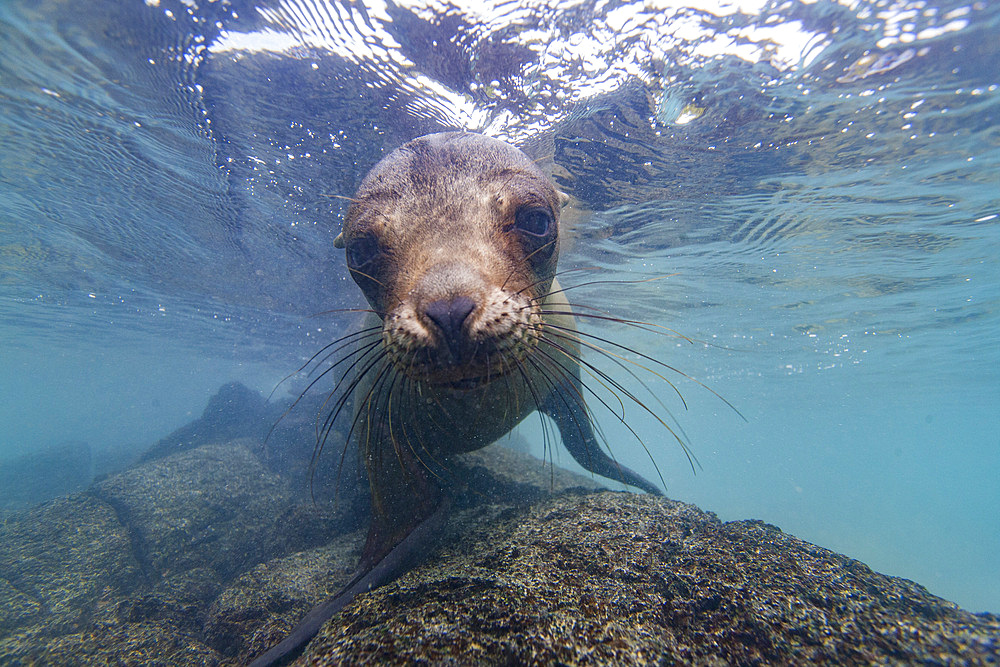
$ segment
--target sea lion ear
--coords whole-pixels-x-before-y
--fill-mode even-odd
[[[570,196],[560,190],[556,190],[559,201],[560,208],[565,208],[568,204],[570,200]]]
[[[345,242],[343,236],[343,232],[341,232],[334,240],[333,244],[335,248],[339,248],[341,249],[345,247]]]

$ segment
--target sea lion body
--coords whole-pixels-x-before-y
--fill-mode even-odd
[[[366,467],[372,495],[373,518],[356,577],[337,597],[313,610],[291,636],[253,664],[276,664],[305,644],[321,623],[361,592],[393,579],[426,550],[445,511],[450,457],[490,445],[537,409],[555,420],[564,445],[585,469],[656,494],[660,489],[605,454],[594,437],[581,380],[580,350],[572,311],[555,277],[559,246],[560,194],[532,160],[511,145],[481,135],[455,132],[423,136],[404,145],[379,162],[364,179],[346,214],[343,231],[335,243],[346,248],[348,269],[373,308],[361,331],[348,385],[354,401],[351,431]]]
[[[656,487],[610,460],[600,449],[589,425],[580,378],[579,351],[571,309],[554,278],[559,248],[558,226],[562,197],[533,161],[519,150],[501,141],[472,133],[442,133],[414,139],[382,160],[364,179],[347,213],[340,243],[347,248],[348,267],[374,310],[367,324],[382,328],[382,358],[368,369],[355,394],[358,435],[372,490],[374,519],[362,566],[376,563],[438,505],[448,457],[481,448],[502,437],[536,409],[554,418],[571,453],[585,468],[656,493]]]

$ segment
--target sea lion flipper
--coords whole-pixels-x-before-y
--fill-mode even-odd
[[[308,643],[318,632],[324,623],[349,604],[357,595],[382,586],[392,581],[421,561],[436,543],[439,534],[450,513],[450,500],[444,496],[434,513],[418,525],[382,559],[367,571],[359,572],[337,595],[311,609],[286,638],[251,663],[249,667],[272,667],[288,663],[299,655]]]
[[[550,392],[540,407],[540,411],[555,421],[564,445],[578,463],[592,473],[638,488],[655,495],[664,495],[660,488],[629,468],[615,461],[604,452],[595,436],[590,417],[585,408],[582,397],[582,384],[579,378],[578,373],[565,378],[559,387]],[[567,373],[572,372],[567,368]]]

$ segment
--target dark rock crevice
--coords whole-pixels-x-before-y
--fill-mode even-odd
[[[91,486],[85,493],[108,506],[115,516],[120,526],[125,530],[130,546],[130,552],[137,565],[142,576],[143,586],[152,587],[159,579],[159,574],[153,566],[150,560],[148,547],[145,543],[142,534],[137,529],[129,516],[128,507],[117,499],[103,492],[100,486]]]

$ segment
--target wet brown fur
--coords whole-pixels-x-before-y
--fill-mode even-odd
[[[565,374],[562,354],[540,367],[524,360],[537,341],[558,257],[558,235],[553,249],[533,261],[512,229],[518,209],[543,206],[558,225],[560,195],[529,158],[506,144],[477,135],[454,133],[420,138],[400,148],[365,178],[347,214],[341,243],[347,246],[364,234],[377,237],[383,257],[376,275],[353,272],[374,311],[365,326],[382,326],[382,344],[388,366],[382,371],[369,371],[354,392],[359,396],[376,398],[356,403],[355,413],[363,412],[356,429],[370,479],[375,517],[363,560],[375,563],[438,503],[441,489],[432,471],[443,466],[448,456],[480,448],[501,437],[535,409],[552,384],[539,373]],[[438,328],[424,313],[427,303],[468,295],[477,303],[463,330],[480,352],[461,363],[450,359]],[[552,315],[565,327],[574,327],[570,316]],[[549,307],[562,307],[559,294],[551,297]]]

